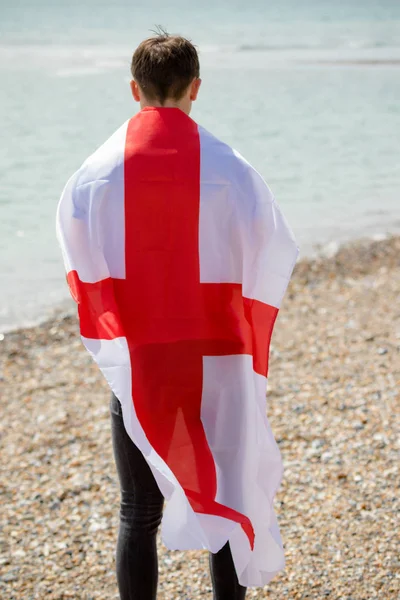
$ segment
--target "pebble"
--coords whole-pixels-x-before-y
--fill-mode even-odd
[[[398,519],[400,499],[395,489],[399,479],[400,314],[398,308],[400,289],[400,237],[390,237],[384,240],[360,241],[297,264],[274,329],[267,395],[268,417],[284,463],[284,476],[274,502],[285,550],[286,565],[265,588],[249,588],[246,598],[253,600],[322,600],[398,600],[400,596]],[[63,600],[101,600],[119,598],[115,570],[115,553],[118,529],[119,491],[111,443],[107,385],[80,342],[76,317],[61,313],[38,327],[0,334],[1,474],[0,597],[5,600]],[[206,551],[168,551],[159,540],[159,600],[203,600],[212,596]]]

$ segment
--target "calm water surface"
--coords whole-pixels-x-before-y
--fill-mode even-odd
[[[132,51],[157,23],[191,38],[200,48],[203,84],[192,117],[241,152],[267,179],[295,232],[303,256],[314,251],[317,244],[332,244],[361,236],[400,231],[400,2],[394,0],[303,1],[289,0],[274,3],[263,0],[245,2],[177,0],[168,4],[161,0],[142,3],[117,0],[112,3],[90,0],[62,4],[50,0],[10,2],[0,1],[0,136],[0,330],[39,318],[68,297],[54,226],[56,205],[66,180],[88,155],[137,110],[129,95],[129,64]]]

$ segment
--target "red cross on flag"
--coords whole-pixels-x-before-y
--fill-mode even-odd
[[[204,548],[216,553],[229,539],[239,582],[245,586],[264,586],[286,564],[273,501],[283,473],[281,456],[266,415],[266,391],[270,339],[279,308],[299,252],[293,235],[264,180],[238,153],[208,133],[178,108],[145,108],[128,121],[88,159],[66,185],[58,207],[57,228],[72,296],[77,301],[82,339],[121,403],[126,431],[144,455],[167,502],[162,525],[163,540],[170,549]]]

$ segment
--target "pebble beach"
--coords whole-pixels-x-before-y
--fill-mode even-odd
[[[397,600],[400,596],[399,522],[400,394],[400,237],[393,236],[380,241],[360,240],[341,247],[334,255],[298,261],[277,320],[272,340],[266,410],[282,455],[284,467],[283,481],[274,501],[285,550],[286,566],[265,588],[248,589],[247,599],[290,600]],[[81,343],[76,317],[60,312],[42,325],[0,335],[0,431],[1,447],[0,496],[0,598],[7,600],[119,599],[115,570],[115,550],[118,527],[119,491],[111,444],[108,386]],[[170,552],[159,542],[159,600],[212,599],[207,552]]]

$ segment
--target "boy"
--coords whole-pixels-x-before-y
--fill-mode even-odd
[[[215,600],[239,600],[245,598],[246,586],[264,586],[284,565],[283,549],[272,503],[282,475],[281,457],[264,411],[270,340],[278,310],[298,255],[298,246],[264,179],[238,153],[200,127],[188,116],[201,84],[198,55],[194,46],[186,38],[162,34],[142,42],[133,54],[131,92],[142,109],[95,152],[70,179],[65,188],[58,208],[57,228],[71,292],[78,305],[82,339],[110,384],[113,446],[121,489],[120,526],[117,548],[117,577],[122,600],[155,599],[157,588],[156,532],[163,517],[163,539],[168,547],[177,549],[208,548]]]

